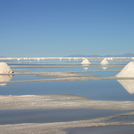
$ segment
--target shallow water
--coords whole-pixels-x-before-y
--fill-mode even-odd
[[[134,94],[129,93],[129,91],[122,86],[118,81],[114,80],[90,80],[88,81],[72,81],[50,82],[39,82],[33,83],[35,82],[25,83],[8,83],[8,84],[4,86],[0,86],[0,95],[36,95],[57,94],[72,94],[87,97],[90,99],[95,100],[103,100],[126,101],[134,101]],[[109,116],[114,114],[124,112],[122,111],[103,110],[83,109],[74,109],[66,110],[62,109],[59,109],[55,110],[6,110],[0,111],[0,124],[24,123],[34,123],[55,122],[66,121],[81,120],[101,117],[105,116]],[[80,66],[81,60],[75,61],[66,61],[68,60],[62,61],[53,60],[49,61],[45,60],[46,61],[8,61],[9,65],[28,65],[32,66],[39,65],[40,67],[34,67],[24,68],[20,67],[14,68],[12,69],[29,69],[31,70],[23,71],[14,71],[17,72],[56,72],[79,71],[85,71],[102,70],[100,71],[107,70],[119,70],[123,69],[121,67],[117,68],[110,65],[106,68],[98,67],[86,67],[75,67],[76,66]],[[56,78],[54,77],[39,77],[35,75],[15,75],[12,79],[11,81],[26,80],[47,79]],[[99,77],[113,77],[119,72],[87,72],[83,73],[86,74],[99,75]],[[56,63],[58,66],[62,66],[58,64],[68,64],[71,63],[68,66],[72,66],[72,62],[73,63],[78,64],[80,65],[73,65],[74,67],[54,67]],[[41,67],[45,65],[46,65],[47,62],[47,66],[51,64],[51,66],[54,66],[52,68],[46,67]],[[95,64],[101,62],[99,61],[91,61]],[[124,64],[128,63],[128,61],[123,61]],[[61,65],[63,66],[67,66],[68,65]],[[84,74],[82,73],[77,73],[80,74]],[[110,63],[114,63],[113,61]],[[121,63],[123,62],[118,62]]]
[[[127,90],[123,88],[119,82],[115,80],[101,80],[97,81],[93,80],[94,81],[74,81],[56,82],[49,82],[23,83],[10,83],[5,86],[2,87],[1,85],[0,90],[0,94],[3,95],[32,95],[51,94],[71,94],[83,96],[93,100],[112,100],[129,101],[133,101],[134,99],[134,94],[130,94]],[[21,78],[25,79],[28,77],[24,76]],[[28,76],[29,79],[33,77],[34,76]]]
[[[61,122],[74,121],[80,120],[84,120],[96,118],[107,116],[111,116],[111,115],[120,113],[120,111],[104,110],[85,109],[55,109],[53,110],[49,109],[45,110],[41,109],[37,109],[35,110],[8,110],[0,111],[0,125],[8,124],[12,124],[29,123],[44,123]],[[122,113],[126,112],[127,111],[122,111]]]
[[[134,129],[133,125],[129,125],[131,126],[114,126],[100,127],[94,127],[80,128],[70,128],[66,130],[68,134],[89,134],[87,133],[96,134],[114,134],[112,133],[117,134],[132,134],[134,133]]]

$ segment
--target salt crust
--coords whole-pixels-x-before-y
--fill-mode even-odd
[[[31,109],[78,109],[82,108],[87,109],[92,109],[111,110],[130,110],[134,110],[134,101],[108,101],[94,100],[90,100],[89,98],[81,96],[73,95],[60,95],[56,94],[58,95],[31,95],[13,96],[12,95],[6,96],[0,96],[0,110],[7,110]]]

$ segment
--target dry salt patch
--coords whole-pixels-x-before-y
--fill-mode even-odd
[[[14,96],[8,95],[10,96],[0,96],[0,110],[7,110],[31,109],[81,109],[79,108],[89,109],[114,110],[134,110],[134,101],[108,101],[94,100],[90,100],[89,98],[81,96],[73,95],[60,95],[56,94],[58,95],[30,95]]]

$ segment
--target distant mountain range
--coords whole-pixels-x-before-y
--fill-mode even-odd
[[[134,57],[134,53],[124,53],[126,54],[118,55],[111,55],[109,54],[101,56],[103,55],[84,55],[80,54],[70,55],[66,57]]]
[[[103,55],[89,55],[79,54],[69,55],[64,57],[134,57],[134,53],[124,53],[126,54],[118,55],[111,55],[109,54],[101,56]],[[5,58],[5,57],[0,55],[0,58]]]

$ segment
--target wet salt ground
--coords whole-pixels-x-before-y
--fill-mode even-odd
[[[113,126],[99,127],[93,127],[79,128],[70,128],[66,130],[67,132],[67,134],[114,134],[112,133],[117,134],[133,134],[134,132],[134,126],[132,125],[128,125],[130,126]]]
[[[112,116],[113,114],[124,113],[128,111],[121,111],[103,110],[85,109],[52,109],[54,110],[49,109],[45,110],[41,109],[36,109],[34,110],[8,110],[0,111],[0,125],[11,124],[29,123],[44,123],[61,122],[74,121],[81,120],[85,120],[97,118],[108,116]]]
[[[6,84],[8,85],[1,87],[0,85],[0,95],[32,95],[51,94],[71,94],[83,96],[90,98],[88,99],[99,100],[109,100],[130,101],[134,101],[134,95],[129,93],[115,80],[102,80],[96,81],[92,80],[94,81],[85,81],[53,82],[49,82],[27,83],[18,83]],[[56,110],[12,110],[0,111],[0,124],[24,123],[34,123],[55,122],[66,121],[81,120],[95,118],[113,115],[113,114],[122,113],[123,111],[102,110],[82,109],[73,109],[67,110],[62,109],[58,109]],[[53,72],[59,71],[57,72],[64,71],[84,71],[84,68],[24,68],[27,69],[33,69],[29,72],[50,72],[55,71]],[[14,76],[12,80],[12,81],[17,80],[22,80],[41,79],[45,79],[45,77],[40,77],[32,75],[22,75],[20,76]],[[95,73],[86,73],[89,74],[96,74],[101,76],[102,77],[111,77],[115,76],[118,72],[97,72]],[[103,68],[88,68],[88,70],[103,70]],[[122,68],[107,68],[107,70],[115,70],[120,69]]]

